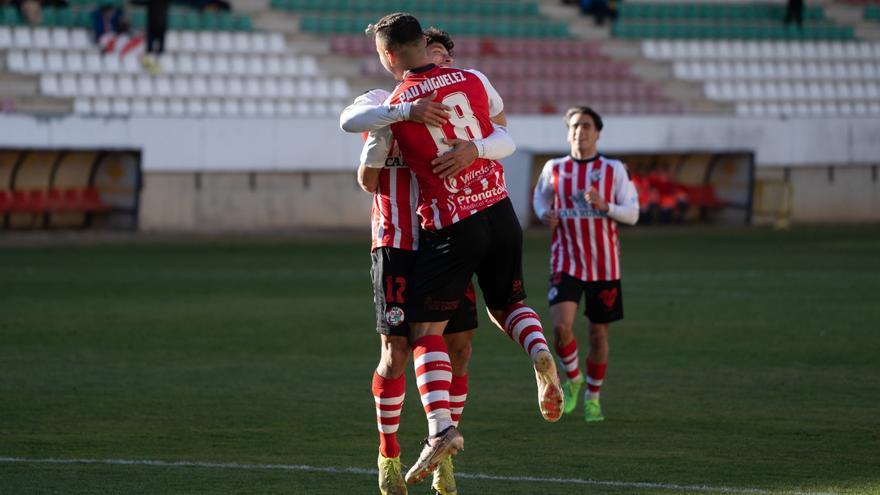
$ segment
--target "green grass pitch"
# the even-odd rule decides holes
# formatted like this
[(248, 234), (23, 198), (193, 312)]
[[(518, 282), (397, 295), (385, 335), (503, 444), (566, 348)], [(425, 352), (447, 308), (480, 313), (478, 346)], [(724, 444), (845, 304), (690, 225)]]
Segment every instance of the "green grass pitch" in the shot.
[[(378, 357), (369, 279), (368, 240), (362, 238), (336, 241), (188, 243), (0, 248), (0, 494), (377, 494), (374, 476), (359, 470), (375, 469), (377, 442), (370, 379)], [(461, 494), (858, 493), (880, 493), (880, 227), (800, 228), (783, 233), (760, 230), (627, 230), (622, 234), (625, 320), (612, 326), (610, 366), (602, 396), (606, 422), (587, 425), (576, 413), (553, 425), (542, 422), (537, 408), (533, 373), (526, 355), (482, 317), (470, 371), (470, 395), (461, 423), (467, 449), (455, 460)], [(547, 233), (539, 230), (526, 236), (525, 267), (529, 301), (546, 319)], [(400, 434), (404, 463), (413, 462), (426, 428), (411, 372)], [(163, 460), (166, 464), (56, 464), (21, 460)], [(524, 477), (593, 480), (587, 483), (529, 480)], [(410, 488), (412, 494), (430, 493), (427, 483)], [(584, 319), (579, 317), (578, 339), (585, 344)], [(215, 463), (201, 466), (169, 464), (176, 462)]]

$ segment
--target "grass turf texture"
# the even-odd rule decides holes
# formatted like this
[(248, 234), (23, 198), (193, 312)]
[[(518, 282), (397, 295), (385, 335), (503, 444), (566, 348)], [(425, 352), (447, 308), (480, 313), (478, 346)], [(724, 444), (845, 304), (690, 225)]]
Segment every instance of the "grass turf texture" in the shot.
[[(622, 236), (626, 320), (612, 326), (611, 363), (602, 397), (606, 422), (587, 425), (582, 420), (582, 405), (558, 424), (545, 424), (538, 413), (533, 374), (527, 356), (482, 317), (470, 371), (470, 394), (461, 424), (467, 448), (455, 461), (458, 472), (756, 489), (880, 494), (880, 330), (880, 231), (877, 227), (801, 228), (787, 234), (760, 230), (628, 230)], [(0, 248), (0, 457), (158, 460), (375, 468), (377, 442), (370, 379), (378, 354), (369, 279), (368, 240), (326, 242)], [(377, 493), (374, 477), (366, 474), (148, 466), (66, 465), (0, 462), (0, 492), (13, 494), (198, 493), (324, 494)], [(458, 483), (463, 494), (686, 493), (685, 489), (627, 485), (577, 485), (463, 478)], [(525, 265), (529, 302), (549, 321), (546, 300), (547, 232), (526, 236)], [(414, 461), (426, 426), (411, 372), (400, 434), (404, 464)], [(578, 317), (578, 338), (585, 345), (584, 317)], [(411, 493), (428, 493), (427, 483), (410, 488)]]

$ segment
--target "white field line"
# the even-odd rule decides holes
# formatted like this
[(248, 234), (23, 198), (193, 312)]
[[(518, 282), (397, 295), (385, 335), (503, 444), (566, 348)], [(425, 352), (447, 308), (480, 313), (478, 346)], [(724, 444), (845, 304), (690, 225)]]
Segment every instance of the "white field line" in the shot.
[[(174, 468), (197, 468), (251, 470), (274, 470), (366, 475), (377, 476), (377, 470), (352, 467), (324, 467), (294, 464), (262, 464), (189, 461), (131, 460), (121, 459), (73, 459), (0, 457), (0, 464), (4, 463), (73, 465), (78, 464), (103, 465), (144, 466)], [(698, 485), (688, 485), (642, 482), (607, 481), (577, 478), (558, 478), (523, 476), (505, 476), (460, 472), (455, 473), (456, 478), (531, 483), (548, 483), (568, 485), (603, 486), (609, 487), (657, 490), (667, 490), (683, 492), (771, 495), (836, 495), (832, 493), (822, 492), (774, 491), (764, 489)]]

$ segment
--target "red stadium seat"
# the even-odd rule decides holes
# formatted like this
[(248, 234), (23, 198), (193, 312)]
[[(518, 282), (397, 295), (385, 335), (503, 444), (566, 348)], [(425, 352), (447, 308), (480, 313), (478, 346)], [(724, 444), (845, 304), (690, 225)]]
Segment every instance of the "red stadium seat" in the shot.
[(13, 201), (10, 192), (6, 190), (0, 190), (0, 214), (4, 214), (12, 211)]

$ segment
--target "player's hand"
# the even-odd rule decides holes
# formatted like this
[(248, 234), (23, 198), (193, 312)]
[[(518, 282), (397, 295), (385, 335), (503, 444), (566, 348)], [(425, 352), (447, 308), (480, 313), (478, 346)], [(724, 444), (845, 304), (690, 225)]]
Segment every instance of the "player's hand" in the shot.
[(436, 91), (428, 95), (413, 102), (410, 111), (409, 120), (419, 123), (440, 127), (447, 123), (451, 108), (439, 102), (433, 101), (437, 95)]
[(478, 151), (476, 146), (472, 141), (457, 139), (450, 139), (444, 138), (443, 142), (453, 148), (440, 156), (432, 160), (433, 172), (441, 178), (445, 178), (456, 174), (471, 165), (478, 156)]
[(591, 187), (590, 190), (584, 193), (584, 199), (594, 208), (598, 210), (606, 213), (609, 209), (607, 202), (601, 197), (595, 187)]
[(542, 215), (540, 219), (544, 224), (548, 225), (551, 229), (555, 229), (559, 222), (558, 216), (555, 210), (551, 209), (546, 212)]

